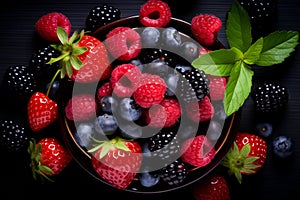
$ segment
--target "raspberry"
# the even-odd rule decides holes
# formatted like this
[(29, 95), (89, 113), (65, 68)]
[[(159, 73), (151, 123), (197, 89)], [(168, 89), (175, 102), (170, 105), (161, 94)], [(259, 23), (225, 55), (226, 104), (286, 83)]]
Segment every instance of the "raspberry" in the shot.
[(164, 99), (164, 95), (166, 91), (166, 84), (165, 82), (160, 76), (146, 73), (143, 73), (137, 88), (135, 92), (133, 93), (133, 97), (135, 100), (137, 104), (144, 108), (150, 108), (152, 105), (162, 103), (160, 102)]
[(153, 106), (147, 112), (146, 117), (146, 121), (149, 125), (150, 126), (156, 128), (165, 128), (170, 127), (176, 123), (181, 115), (181, 108), (179, 103), (177, 99), (169, 98), (170, 99), (165, 98), (161, 103)]
[(65, 108), (66, 117), (70, 120), (79, 121), (83, 121), (91, 119), (95, 114), (96, 112), (96, 104), (94, 96), (93, 96), (89, 94), (78, 94), (78, 95), (71, 96), (73, 97), (67, 102), (67, 104)]
[(113, 93), (120, 97), (130, 97), (136, 89), (137, 88), (137, 84), (141, 75), (141, 73), (140, 69), (136, 66), (132, 64), (122, 64), (120, 65), (119, 65), (113, 70), (110, 78), (110, 82), (113, 89)]
[(167, 25), (168, 24), (170, 20), (172, 15), (171, 10), (168, 4), (162, 1), (158, 0), (149, 0), (144, 4), (142, 5), (139, 14), (140, 21), (144, 26), (159, 27), (163, 27)]
[(108, 33), (106, 39), (105, 43), (109, 52), (110, 52), (113, 57), (119, 60), (126, 61), (128, 61), (137, 57), (141, 50), (142, 43), (141, 42), (141, 38), (138, 32), (133, 29), (129, 27), (116, 27)]
[(200, 14), (194, 17), (193, 18), (191, 24), (191, 29), (192, 33), (197, 41), (201, 44), (206, 46), (210, 46), (213, 45), (217, 38), (219, 32), (222, 26), (222, 22), (219, 18), (214, 15), (210, 14)]
[(110, 81), (106, 81), (108, 82), (104, 82), (102, 85), (101, 84), (97, 90), (97, 99), (100, 100), (105, 96), (108, 96), (112, 94), (113, 89), (111, 85)]
[(71, 28), (71, 24), (69, 20), (64, 14), (57, 12), (52, 12), (47, 14), (46, 14), (39, 18), (35, 25), (36, 31), (42, 38), (50, 42), (58, 42), (59, 40), (56, 31), (57, 27), (59, 27), (64, 28), (68, 35), (70, 35)]
[(208, 75), (210, 81), (209, 86), (210, 92), (210, 96), (211, 100), (222, 100), (224, 99), (224, 95), (226, 87), (226, 81), (227, 81), (225, 77), (216, 76)]
[(191, 119), (196, 122), (202, 122), (210, 120), (213, 117), (214, 113), (214, 108), (208, 96), (205, 96), (204, 99), (198, 102), (196, 101), (191, 101), (190, 103), (186, 104), (186, 110), (187, 116)]

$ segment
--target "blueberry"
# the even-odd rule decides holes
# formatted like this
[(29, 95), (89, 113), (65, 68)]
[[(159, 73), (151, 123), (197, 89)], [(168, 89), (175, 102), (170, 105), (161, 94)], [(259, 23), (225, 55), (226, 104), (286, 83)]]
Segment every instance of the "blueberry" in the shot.
[(133, 59), (129, 62), (132, 64), (136, 66), (142, 71), (143, 71), (143, 64), (140, 59)]
[(277, 156), (281, 158), (286, 158), (292, 155), (294, 147), (294, 144), (291, 138), (286, 136), (281, 135), (279, 136), (278, 136), (273, 139), (272, 146), (273, 153)]
[(95, 123), (95, 130), (99, 133), (107, 135), (111, 135), (117, 130), (118, 126), (117, 122), (115, 118), (112, 114), (104, 113), (106, 114), (99, 115), (96, 120)]
[(180, 33), (173, 27), (168, 27), (163, 29), (161, 35), (161, 39), (162, 45), (168, 49), (173, 50), (173, 51), (178, 47), (181, 45), (182, 40)]
[(176, 72), (178, 72), (182, 74), (183, 73), (192, 69), (193, 68), (189, 65), (185, 65), (177, 64), (175, 67)]
[(94, 127), (93, 123), (87, 122), (82, 122), (79, 124), (78, 125), (76, 129), (76, 132), (74, 133), (75, 139), (80, 146), (84, 147), (88, 147), (91, 143), (91, 137), (93, 137), (94, 133)]
[(157, 173), (153, 172), (144, 172), (139, 174), (139, 180), (142, 186), (143, 185), (145, 187), (151, 187), (155, 185), (159, 182), (160, 178), (160, 174), (156, 172)]
[(160, 36), (160, 32), (157, 28), (153, 27), (148, 27), (144, 28), (141, 34), (142, 44), (143, 44), (143, 48), (150, 48), (157, 47), (158, 45), (159, 40)]
[[(48, 95), (51, 99), (55, 99), (56, 96), (59, 90), (59, 81), (57, 80), (55, 81), (54, 81)], [(48, 90), (50, 83), (50, 81), (46, 86), (46, 91)]]
[(153, 60), (153, 61), (149, 63), (144, 65), (143, 70), (144, 73), (148, 73), (158, 75), (163, 77), (164, 76), (168, 73), (169, 69), (169, 66), (162, 60)]
[(220, 122), (213, 120), (209, 122), (211, 123), (210, 124), (206, 134), (208, 138), (212, 141), (216, 141), (220, 138), (223, 128), (222, 124)]
[(142, 135), (142, 127), (138, 125), (133, 122), (129, 122), (125, 123), (122, 121), (123, 122), (119, 123), (119, 127), (121, 131), (121, 135), (126, 138), (130, 138), (135, 139), (140, 138)]
[(262, 136), (264, 137), (268, 137), (272, 134), (273, 128), (272, 124), (271, 123), (267, 123), (261, 122), (262, 123), (258, 123), (255, 128), (256, 132), (257, 133)]
[(177, 88), (179, 77), (179, 75), (174, 73), (169, 73), (164, 79), (167, 87), (166, 94), (166, 96), (174, 96), (176, 94)]
[(198, 54), (199, 49), (198, 45), (194, 42), (190, 41), (185, 41), (187, 42), (183, 42), (180, 46), (182, 57), (188, 61), (191, 62), (199, 56)]
[(132, 98), (127, 97), (120, 100), (119, 106), (118, 113), (115, 114), (119, 115), (122, 119), (124, 119), (128, 121), (135, 121), (139, 119), (141, 117), (142, 113), (142, 108), (137, 104), (135, 102)]
[(114, 105), (115, 107), (117, 103), (115, 99), (110, 95), (102, 97), (99, 103), (101, 105), (99, 105), (101, 109), (103, 112), (112, 113), (112, 111), (114, 107)]

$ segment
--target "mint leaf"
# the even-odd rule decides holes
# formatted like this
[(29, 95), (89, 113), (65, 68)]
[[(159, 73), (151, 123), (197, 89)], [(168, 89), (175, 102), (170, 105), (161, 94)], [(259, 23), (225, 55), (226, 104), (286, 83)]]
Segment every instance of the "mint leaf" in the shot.
[(250, 20), (248, 14), (244, 8), (236, 1), (235, 0), (228, 14), (228, 16), (226, 24), (226, 34), (228, 42), (230, 46), (231, 47), (235, 47), (240, 50), (244, 53), (250, 46), (252, 42), (251, 27)]
[(248, 64), (253, 64), (260, 58), (260, 54), (262, 50), (263, 44), (263, 38), (261, 38), (257, 40), (254, 44), (250, 46), (248, 50), (245, 52), (244, 57), (244, 62)]
[(299, 33), (296, 31), (275, 31), (264, 38), (264, 42), (262, 51), (260, 57), (255, 63), (256, 64), (260, 66), (269, 66), (283, 62), (290, 54), (290, 53), (294, 51), (296, 46), (297, 46), (299, 37)]
[(240, 59), (240, 55), (237, 50), (229, 49), (220, 49), (218, 50), (212, 51), (207, 54), (202, 55), (196, 59), (191, 63), (193, 67), (203, 70), (205, 73), (217, 76), (229, 76), (231, 72), (231, 70), (234, 65), (236, 61)]
[(235, 112), (236, 111), (241, 107), (248, 96), (249, 96), (252, 85), (252, 77), (254, 73), (250, 68), (248, 65), (241, 61), (239, 61), (235, 63), (235, 64), (228, 80), (225, 91), (224, 106), (226, 115), (228, 116)]

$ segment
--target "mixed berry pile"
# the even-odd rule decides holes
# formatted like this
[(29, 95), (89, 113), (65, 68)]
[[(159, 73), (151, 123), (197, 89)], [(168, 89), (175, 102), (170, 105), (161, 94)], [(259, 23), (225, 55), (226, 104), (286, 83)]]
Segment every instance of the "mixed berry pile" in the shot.
[[(191, 66), (191, 62), (198, 57), (214, 50), (222, 23), (217, 16), (210, 14), (199, 14), (191, 20), (191, 34), (188, 38), (174, 27), (168, 26), (172, 16), (171, 10), (167, 3), (159, 0), (149, 0), (140, 8), (139, 19), (141, 27), (122, 26), (111, 29), (102, 42), (90, 32), (72, 32), (71, 23), (64, 14), (56, 12), (45, 14), (35, 24), (38, 35), (49, 45), (33, 53), (28, 66), (12, 66), (7, 69), (4, 80), (4, 84), (8, 94), (25, 108), (27, 123), (23, 124), (13, 120), (1, 120), (0, 144), (12, 151), (27, 149), (32, 158), (30, 165), (33, 170), (33, 177), (49, 180), (64, 169), (72, 159), (70, 152), (64, 147), (64, 143), (55, 137), (48, 136), (38, 140), (34, 137), (35, 133), (46, 129), (57, 121), (59, 116), (59, 93), (63, 82), (74, 83), (73, 94), (68, 97), (63, 110), (68, 123), (75, 125), (75, 130), (72, 134), (76, 141), (91, 157), (91, 164), (98, 176), (113, 186), (121, 190), (129, 187), (132, 182), (137, 181), (142, 187), (149, 188), (162, 184), (173, 186), (182, 184), (191, 170), (207, 166), (217, 154), (214, 146), (222, 132), (222, 122), (227, 118), (222, 103), (228, 77), (213, 76)], [(262, 123), (256, 126), (256, 134), (238, 133), (235, 142), (236, 147), (229, 151), (221, 164), (229, 169), (232, 174), (253, 174), (260, 170), (265, 161), (267, 144), (264, 139), (272, 134), (272, 124)], [(257, 111), (264, 113), (276, 112), (282, 109), (288, 101), (287, 89), (275, 83), (266, 83), (256, 88), (252, 94)], [(121, 11), (109, 5), (101, 5), (92, 8), (86, 19), (86, 30), (91, 31), (120, 19)], [(291, 138), (281, 136), (274, 139), (273, 144), (274, 153), (282, 158), (291, 156), (293, 145)], [(229, 191), (224, 177), (212, 175), (207, 178), (218, 180), (223, 193), (221, 197), (229, 199)], [(195, 196), (203, 195), (211, 186), (208, 181), (205, 185), (195, 191)], [(245, 163), (234, 167), (234, 163)], [(51, 151), (48, 146), (55, 146)], [(245, 145), (245, 137), (249, 145)], [(237, 178), (241, 183), (241, 175)], [(237, 156), (239, 153), (248, 155)], [(96, 87), (90, 89), (91, 84)]]

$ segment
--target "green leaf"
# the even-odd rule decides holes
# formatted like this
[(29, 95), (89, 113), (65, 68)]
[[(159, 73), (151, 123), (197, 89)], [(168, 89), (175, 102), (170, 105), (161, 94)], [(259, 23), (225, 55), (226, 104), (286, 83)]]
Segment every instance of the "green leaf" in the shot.
[(243, 146), (240, 152), (241, 156), (245, 157), (245, 158), (249, 155), (251, 148), (250, 144), (248, 142), (247, 144)]
[[(82, 65), (82, 61), (77, 57), (73, 55), (71, 55), (70, 58), (70, 63), (73, 68), (77, 70), (79, 70), (80, 69)], [(69, 71), (68, 72), (69, 74)]]
[(74, 48), (73, 53), (72, 51), (72, 55), (76, 55), (74, 56), (80, 55), (84, 53), (88, 50), (87, 47), (77, 47), (79, 48)]
[(228, 116), (235, 112), (241, 107), (248, 96), (249, 96), (252, 85), (252, 77), (254, 73), (247, 64), (246, 64), (241, 61), (237, 62), (236, 62), (228, 80), (225, 91), (224, 106), (225, 111), (227, 115)]
[(259, 38), (261, 39), (258, 39), (255, 43), (250, 46), (248, 50), (244, 53), (244, 62), (248, 64), (253, 64), (260, 58), (260, 54), (262, 50), (263, 44), (263, 38)]
[(226, 24), (226, 34), (228, 42), (230, 47), (235, 47), (243, 52), (245, 52), (250, 46), (252, 42), (251, 27), (250, 20), (248, 14), (244, 8), (236, 1), (235, 0), (228, 14), (228, 16)]
[(260, 66), (270, 66), (276, 64), (282, 63), (289, 55), (290, 57), (290, 53), (294, 51), (296, 46), (297, 46), (299, 37), (299, 33), (296, 31), (275, 31), (270, 34), (264, 38), (263, 46), (262, 51), (260, 55), (260, 58), (254, 63)]
[(66, 29), (60, 28), (62, 27), (57, 27), (56, 32), (57, 30), (57, 35), (60, 41), (63, 45), (68, 43), (68, 35), (65, 30)]
[(199, 69), (203, 70), (205, 73), (217, 76), (229, 76), (232, 68), (234, 65), (236, 61), (240, 59), (240, 55), (238, 54), (236, 50), (230, 49), (220, 49), (218, 50), (212, 51), (206, 54), (200, 56), (192, 62), (192, 66)]

